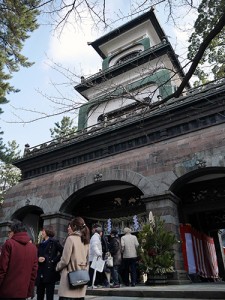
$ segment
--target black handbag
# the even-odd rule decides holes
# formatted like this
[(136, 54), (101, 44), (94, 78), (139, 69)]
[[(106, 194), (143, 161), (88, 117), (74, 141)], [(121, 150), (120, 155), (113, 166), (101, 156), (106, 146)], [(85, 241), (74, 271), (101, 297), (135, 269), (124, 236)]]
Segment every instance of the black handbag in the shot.
[(74, 288), (81, 287), (87, 284), (90, 280), (89, 274), (88, 270), (75, 270), (77, 271), (72, 271), (68, 273), (68, 279), (70, 287), (70, 288)]

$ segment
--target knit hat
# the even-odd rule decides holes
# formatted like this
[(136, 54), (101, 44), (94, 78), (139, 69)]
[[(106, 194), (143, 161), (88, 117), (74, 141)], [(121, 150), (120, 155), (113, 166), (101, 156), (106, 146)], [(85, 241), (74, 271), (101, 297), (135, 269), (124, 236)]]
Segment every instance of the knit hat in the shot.
[(131, 233), (131, 229), (127, 227), (124, 228), (124, 233)]

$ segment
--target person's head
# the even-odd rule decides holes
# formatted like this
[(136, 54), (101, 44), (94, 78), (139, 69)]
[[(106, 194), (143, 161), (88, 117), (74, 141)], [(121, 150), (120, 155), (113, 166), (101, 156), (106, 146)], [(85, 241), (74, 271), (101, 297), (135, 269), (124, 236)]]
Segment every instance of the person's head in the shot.
[(92, 233), (97, 233), (101, 235), (102, 235), (103, 231), (101, 224), (96, 223), (96, 225), (95, 223), (92, 227)]
[(16, 220), (13, 220), (11, 224), (9, 226), (10, 230), (8, 234), (9, 237), (10, 235), (10, 237), (14, 234), (20, 232), (27, 232), (25, 225), (20, 221), (15, 219)]
[(127, 234), (131, 233), (131, 229), (127, 227), (124, 228), (124, 233)]
[(89, 244), (90, 240), (90, 233), (89, 229), (85, 223), (82, 217), (76, 217), (71, 220), (70, 224), (69, 224), (73, 232), (77, 231), (81, 233), (81, 239), (84, 244)]
[(55, 233), (52, 227), (53, 226), (45, 226), (42, 230), (42, 237), (45, 241), (46, 240), (49, 238), (53, 238), (55, 235)]
[(112, 229), (110, 234), (113, 238), (114, 237), (118, 235), (118, 231), (116, 229)]

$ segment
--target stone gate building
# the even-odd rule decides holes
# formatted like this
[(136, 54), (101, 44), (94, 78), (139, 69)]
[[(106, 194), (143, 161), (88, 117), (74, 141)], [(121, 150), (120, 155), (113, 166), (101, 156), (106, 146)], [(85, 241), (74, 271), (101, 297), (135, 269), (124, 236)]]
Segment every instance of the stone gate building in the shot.
[[(80, 110), (79, 119), (79, 130), (75, 136), (49, 142), (25, 149), (24, 156), (14, 163), (22, 170), (22, 179), (20, 183), (9, 190), (1, 210), (1, 243), (5, 240), (7, 226), (14, 217), (24, 221), (35, 239), (42, 226), (51, 224), (55, 228), (58, 238), (64, 239), (68, 222), (74, 216), (82, 216), (90, 227), (93, 222), (101, 222), (107, 235), (110, 225), (117, 228), (122, 233), (124, 226), (130, 226), (136, 233), (147, 220), (150, 211), (164, 219), (168, 228), (173, 231), (180, 241), (180, 224), (190, 224), (197, 230), (214, 238), (220, 277), (224, 277), (224, 259), (219, 230), (225, 228), (225, 190), (224, 186), (225, 172), (225, 80), (217, 81), (192, 90), (188, 85), (183, 95), (179, 99), (172, 98), (161, 106), (153, 105), (174, 91), (184, 75), (174, 52), (152, 10), (129, 22), (91, 44), (103, 59), (102, 71), (89, 78), (82, 78), (81, 83), (74, 88), (88, 101)], [(185, 272), (181, 244), (177, 244), (176, 249), (174, 282), (181, 282)], [(138, 228), (134, 223), (134, 218), (138, 219)]]

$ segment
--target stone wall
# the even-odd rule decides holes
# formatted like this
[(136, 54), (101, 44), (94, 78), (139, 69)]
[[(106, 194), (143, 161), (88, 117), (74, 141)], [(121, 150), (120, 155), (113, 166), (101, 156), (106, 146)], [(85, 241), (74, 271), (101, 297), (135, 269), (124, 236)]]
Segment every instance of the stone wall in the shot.
[(45, 214), (59, 212), (61, 207), (72, 194), (83, 188), (95, 183), (94, 176), (100, 172), (102, 175), (101, 181), (116, 180), (124, 181), (132, 184), (140, 189), (144, 195), (151, 197), (163, 194), (168, 191), (173, 183), (183, 175), (199, 168), (199, 162), (205, 167), (224, 167), (225, 147), (225, 130), (224, 125), (218, 125), (202, 130), (190, 133), (176, 138), (122, 153), (121, 154), (109, 157), (48, 174), (23, 181), (8, 191), (6, 198), (1, 211), (2, 215), (1, 221), (6, 221), (19, 209), (29, 204), (41, 208)]

